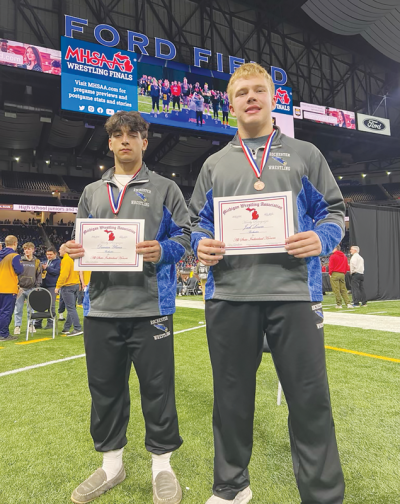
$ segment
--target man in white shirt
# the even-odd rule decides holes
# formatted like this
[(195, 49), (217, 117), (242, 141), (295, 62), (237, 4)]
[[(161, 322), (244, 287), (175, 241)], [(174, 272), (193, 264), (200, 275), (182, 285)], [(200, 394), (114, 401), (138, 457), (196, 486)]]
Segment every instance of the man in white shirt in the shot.
[(360, 250), (358, 246), (352, 246), (350, 250), (351, 256), (350, 264), (351, 282), (351, 286), (353, 301), (353, 306), (355, 307), (359, 306), (360, 301), (362, 306), (366, 306), (367, 304), (366, 296), (364, 288), (364, 259), (360, 256), (359, 251)]

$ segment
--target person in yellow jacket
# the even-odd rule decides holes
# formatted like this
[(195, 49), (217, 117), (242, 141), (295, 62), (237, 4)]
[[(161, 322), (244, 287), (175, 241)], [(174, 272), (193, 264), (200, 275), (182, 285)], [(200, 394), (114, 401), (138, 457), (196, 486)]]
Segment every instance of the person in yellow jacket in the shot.
[(12, 336), (9, 332), (9, 327), (14, 309), (18, 292), (18, 275), (23, 272), (23, 267), (21, 264), (21, 258), (16, 252), (18, 242), (16, 237), (12, 235), (8, 235), (5, 239), (5, 247), (0, 252), (0, 342), (9, 341), (18, 339), (18, 337)]
[[(63, 299), (67, 310), (67, 317), (65, 321), (64, 327), (62, 332), (68, 336), (76, 336), (83, 333), (82, 328), (76, 308), (76, 303), (80, 285), (79, 273), (74, 270), (74, 262), (65, 251), (65, 244), (62, 244), (59, 250), (59, 253), (62, 258), (59, 278), (58, 278), (55, 291), (56, 293), (61, 293)], [(70, 329), (73, 325), (73, 330)]]

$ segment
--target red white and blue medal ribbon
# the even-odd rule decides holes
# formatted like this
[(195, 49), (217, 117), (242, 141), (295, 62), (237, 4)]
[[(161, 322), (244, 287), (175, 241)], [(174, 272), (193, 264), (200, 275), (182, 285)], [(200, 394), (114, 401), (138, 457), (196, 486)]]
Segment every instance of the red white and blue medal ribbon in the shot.
[(120, 191), (116, 202), (115, 203), (112, 187), (112, 185), (108, 183), (107, 186), (110, 205), (113, 212), (116, 216), (119, 213), (122, 203), (128, 184), (126, 185), (122, 191)]
[(272, 145), (274, 137), (276, 133), (276, 130), (273, 130), (269, 136), (265, 145), (265, 146), (260, 166), (258, 166), (256, 161), (253, 156), (250, 148), (246, 145), (245, 145), (240, 136), (239, 137), (240, 143), (244, 153), (248, 161), (252, 168), (254, 173), (258, 179), (258, 182), (255, 184), (259, 183), (263, 184), (260, 179), (262, 174), (263, 169), (268, 159)]
[(107, 187), (109, 199), (109, 202), (112, 210), (115, 215), (116, 216), (117, 216), (120, 210), (125, 194), (126, 190), (128, 186), (131, 181), (137, 178), (141, 170), (140, 168), (138, 171), (124, 187), (122, 191), (120, 191), (116, 202), (115, 201), (111, 183), (107, 183)]

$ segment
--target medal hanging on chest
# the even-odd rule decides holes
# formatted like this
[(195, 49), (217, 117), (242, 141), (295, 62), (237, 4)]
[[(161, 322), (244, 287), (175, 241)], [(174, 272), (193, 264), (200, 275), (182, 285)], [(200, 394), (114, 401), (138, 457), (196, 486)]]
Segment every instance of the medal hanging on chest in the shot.
[(248, 146), (246, 146), (239, 135), (239, 138), (242, 149), (252, 169), (258, 180), (254, 184), (254, 188), (258, 191), (262, 191), (265, 187), (265, 183), (261, 179), (262, 172), (265, 165), (268, 159), (273, 140), (276, 132), (274, 129), (269, 136), (265, 145), (260, 167), (258, 166), (256, 161), (253, 157), (251, 150)]
[(107, 182), (107, 187), (110, 206), (115, 218), (117, 218), (123, 201), (128, 184), (124, 187), (122, 191), (121, 192), (120, 190), (116, 203), (114, 199), (113, 188), (112, 184), (108, 183)]

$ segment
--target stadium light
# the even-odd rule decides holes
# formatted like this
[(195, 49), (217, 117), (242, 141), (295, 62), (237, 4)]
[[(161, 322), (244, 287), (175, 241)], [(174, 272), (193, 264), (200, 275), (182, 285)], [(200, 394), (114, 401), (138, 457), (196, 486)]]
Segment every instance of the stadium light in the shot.
[(102, 171), (104, 169), (104, 165), (100, 165), (99, 167)]
[(15, 157), (15, 159), (14, 157), (15, 161), (19, 162), (20, 158), (21, 157)]
[(368, 175), (363, 173), (360, 175), (364, 178)]
[(338, 176), (338, 179), (341, 180), (343, 179), (343, 176)]
[(50, 160), (46, 160), (45, 162), (48, 166), (50, 164)]
[(392, 173), (389, 171), (386, 172), (388, 176), (389, 175)]
[(172, 173), (172, 177), (175, 177), (177, 175), (174, 173)]

